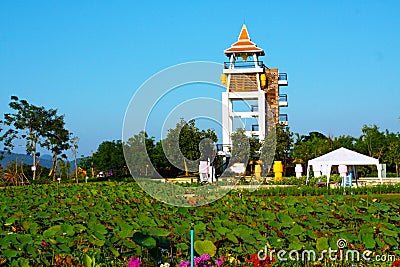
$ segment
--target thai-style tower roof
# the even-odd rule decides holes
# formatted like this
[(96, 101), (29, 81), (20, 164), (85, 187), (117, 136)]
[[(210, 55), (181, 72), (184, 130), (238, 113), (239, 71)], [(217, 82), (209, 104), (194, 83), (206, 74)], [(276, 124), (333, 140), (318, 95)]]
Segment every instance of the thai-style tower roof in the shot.
[(243, 25), (238, 38), (238, 41), (231, 45), (231, 47), (223, 51), (229, 57), (231, 54), (236, 53), (240, 54), (241, 53), (255, 53), (259, 56), (264, 56), (265, 54), (262, 48), (257, 47), (257, 45), (253, 42), (251, 40), (245, 24), (243, 24)]

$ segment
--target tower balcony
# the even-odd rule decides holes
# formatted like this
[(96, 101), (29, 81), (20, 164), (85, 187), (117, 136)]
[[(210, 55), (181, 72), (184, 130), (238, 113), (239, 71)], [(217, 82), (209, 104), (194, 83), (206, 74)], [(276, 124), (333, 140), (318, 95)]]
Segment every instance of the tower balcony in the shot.
[(264, 72), (265, 65), (264, 65), (263, 61), (237, 61), (233, 62), (224, 62), (224, 68), (223, 73), (227, 73), (225, 74), (232, 73), (260, 73)]
[(255, 137), (259, 138), (259, 137), (261, 134), (261, 132), (259, 131), (246, 131), (245, 134), (247, 137)]
[(251, 124), (251, 129), (247, 129), (246, 134), (245, 132), (246, 136), (251, 137), (259, 137), (261, 134), (261, 130), (260, 132), (259, 125), (257, 124), (253, 124), (252, 126)]
[(278, 80), (278, 85), (282, 86), (286, 86), (288, 85), (287, 74), (288, 73), (279, 73)]
[(230, 153), (227, 152), (231, 150), (231, 144), (216, 144), (216, 146), (217, 152), (219, 156), (227, 156), (229, 155), (230, 157)]
[(258, 112), (250, 111), (252, 112), (231, 112), (229, 116), (233, 118), (257, 118), (258, 116)]
[(258, 112), (258, 105), (251, 105), (251, 112)]
[(287, 126), (288, 124), (288, 115), (286, 114), (280, 114), (279, 116), (279, 120), (280, 124), (283, 124), (281, 125)]
[(288, 107), (288, 105), (287, 94), (280, 94), (279, 97), (279, 107)]

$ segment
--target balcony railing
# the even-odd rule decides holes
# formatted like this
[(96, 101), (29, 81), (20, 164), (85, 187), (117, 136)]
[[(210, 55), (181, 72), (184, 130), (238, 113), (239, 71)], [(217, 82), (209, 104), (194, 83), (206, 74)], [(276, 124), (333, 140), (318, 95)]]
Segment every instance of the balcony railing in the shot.
[(229, 150), (231, 147), (231, 145), (229, 144), (216, 144), (216, 148), (218, 152), (223, 151)]
[(287, 81), (287, 73), (279, 73), (278, 80), (283, 80)]
[(287, 102), (288, 101), (287, 98), (287, 94), (280, 94), (279, 97), (279, 101), (282, 102)]
[(255, 68), (257, 65), (257, 68), (265, 68), (265, 66), (263, 63), (263, 61), (237, 61), (233, 62), (224, 62), (224, 67), (225, 69), (240, 68)]
[(288, 107), (288, 105), (287, 94), (280, 94), (279, 97), (279, 106), (282, 107)]
[(278, 78), (278, 85), (286, 86), (288, 85), (287, 74), (285, 73), (279, 73)]
[(279, 122), (284, 125), (288, 125), (288, 115), (286, 114), (280, 114), (279, 117)]

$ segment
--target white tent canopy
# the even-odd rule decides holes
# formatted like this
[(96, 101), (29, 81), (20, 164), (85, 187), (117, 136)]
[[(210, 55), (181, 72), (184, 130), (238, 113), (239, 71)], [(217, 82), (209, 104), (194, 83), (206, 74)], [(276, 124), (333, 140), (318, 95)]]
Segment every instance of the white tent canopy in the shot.
[(382, 175), (379, 160), (359, 153), (353, 151), (342, 147), (338, 149), (321, 156), (308, 161), (307, 172), (307, 183), (310, 171), (310, 167), (313, 166), (313, 170), (317, 169), (319, 170), (327, 168), (327, 185), (329, 185), (330, 171), (332, 166), (345, 165), (349, 166), (364, 165), (376, 165), (378, 172), (378, 177), (382, 185)]

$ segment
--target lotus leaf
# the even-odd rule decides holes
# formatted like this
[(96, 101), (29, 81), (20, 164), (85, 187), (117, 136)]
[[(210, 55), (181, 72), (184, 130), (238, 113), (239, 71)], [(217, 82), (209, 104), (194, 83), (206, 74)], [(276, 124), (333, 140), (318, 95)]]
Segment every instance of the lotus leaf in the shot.
[(194, 244), (194, 248), (195, 250), (199, 255), (208, 254), (212, 257), (216, 254), (216, 251), (217, 249), (213, 242), (209, 240), (205, 240), (201, 241), (202, 240), (196, 240)]

